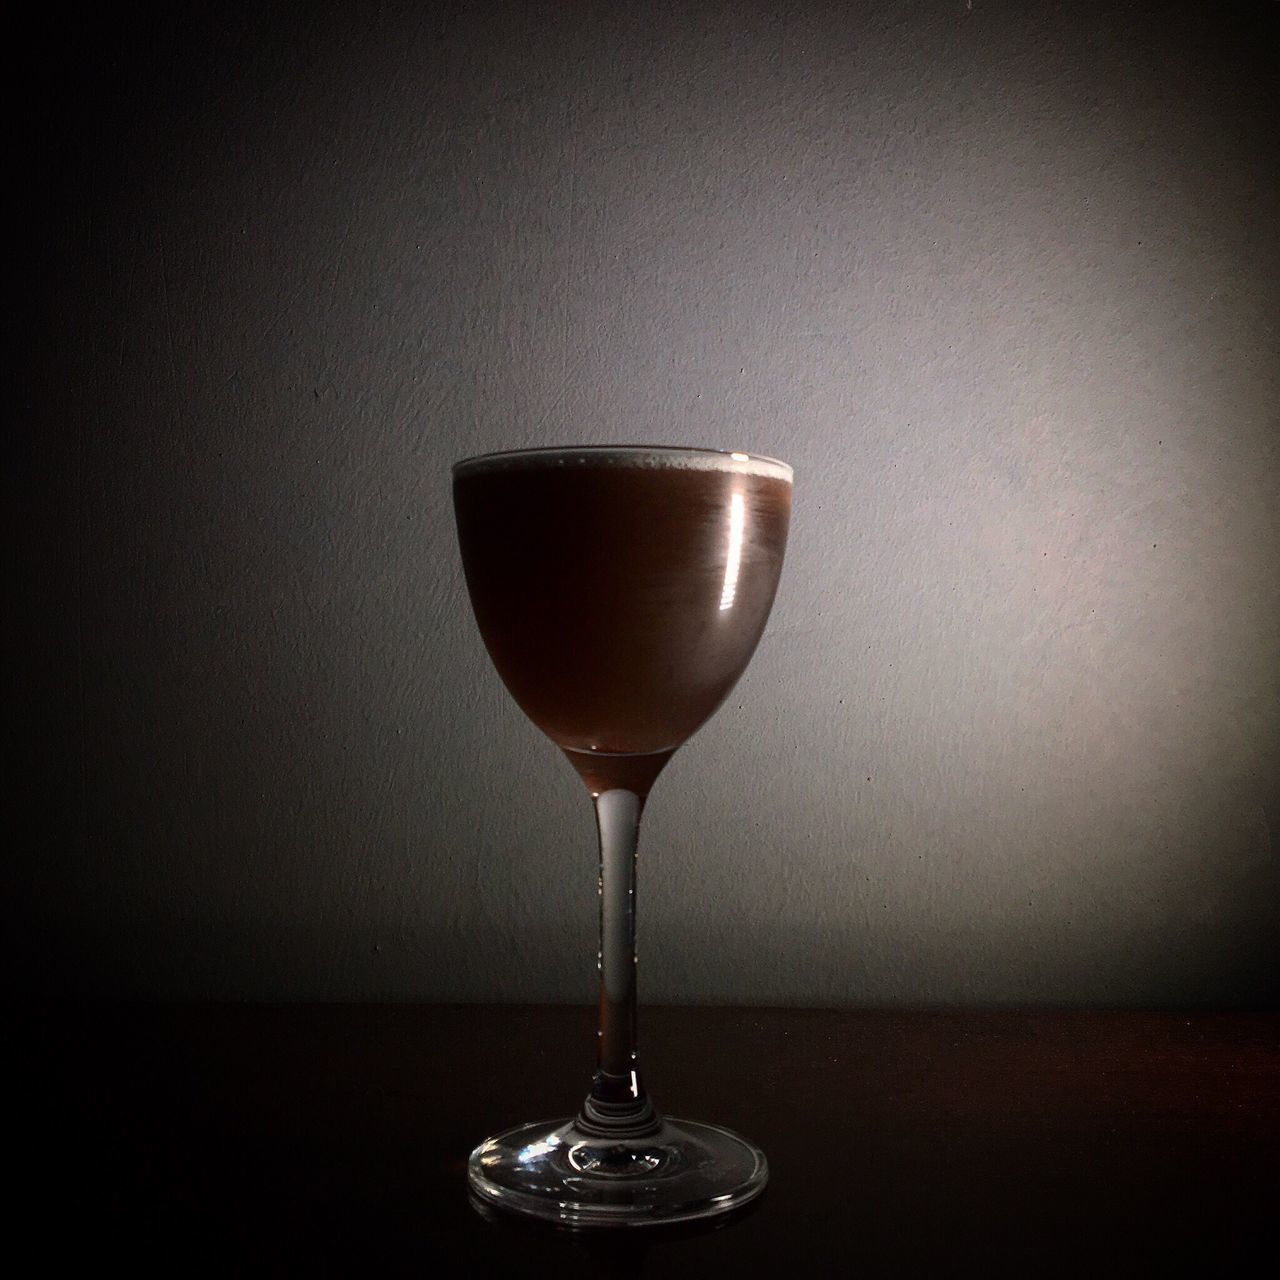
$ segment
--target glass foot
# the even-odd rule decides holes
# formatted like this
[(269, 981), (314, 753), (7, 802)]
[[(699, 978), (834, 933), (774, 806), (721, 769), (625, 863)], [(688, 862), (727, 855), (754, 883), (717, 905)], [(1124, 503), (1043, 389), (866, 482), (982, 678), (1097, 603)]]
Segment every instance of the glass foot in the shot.
[(636, 1139), (600, 1138), (582, 1134), (572, 1119), (526, 1124), (492, 1137), (472, 1151), (468, 1164), (469, 1186), (485, 1202), (527, 1215), (572, 1226), (634, 1226), (677, 1222), (716, 1216), (742, 1206), (763, 1191), (768, 1175), (766, 1158), (758, 1148), (732, 1132), (714, 1125), (666, 1118), (656, 1133)]

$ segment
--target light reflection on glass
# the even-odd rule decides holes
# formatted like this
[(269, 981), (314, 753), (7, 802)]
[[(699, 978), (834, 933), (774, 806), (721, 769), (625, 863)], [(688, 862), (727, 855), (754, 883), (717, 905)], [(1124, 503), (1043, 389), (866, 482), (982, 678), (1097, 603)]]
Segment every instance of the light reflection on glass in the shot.
[(552, 1134), (545, 1140), (532, 1142), (517, 1154), (518, 1163), (526, 1164), (550, 1152), (558, 1145), (559, 1141), (556, 1135)]
[(722, 611), (730, 609), (734, 601), (740, 568), (742, 543), (745, 519), (745, 507), (743, 494), (739, 492), (731, 495), (728, 555), (719, 608)]

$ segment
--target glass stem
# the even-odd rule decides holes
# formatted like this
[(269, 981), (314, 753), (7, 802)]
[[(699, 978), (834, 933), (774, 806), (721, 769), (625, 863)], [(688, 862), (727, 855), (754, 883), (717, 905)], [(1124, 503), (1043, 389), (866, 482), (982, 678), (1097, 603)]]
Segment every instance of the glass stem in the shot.
[(644, 1089), (637, 1058), (635, 918), (637, 841), (643, 798), (627, 789), (610, 789), (599, 794), (595, 800), (600, 852), (599, 898), (600, 908), (598, 1062), (590, 1092), (576, 1121), (579, 1129), (594, 1136), (633, 1137), (654, 1133), (661, 1123)]

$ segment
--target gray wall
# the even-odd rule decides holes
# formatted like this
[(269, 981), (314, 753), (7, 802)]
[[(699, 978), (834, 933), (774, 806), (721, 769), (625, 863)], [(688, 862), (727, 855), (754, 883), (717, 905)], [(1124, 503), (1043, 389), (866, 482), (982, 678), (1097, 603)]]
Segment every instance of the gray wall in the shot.
[(791, 460), (798, 475), (792, 545), (772, 624), (741, 686), (661, 778), (646, 815), (642, 875), (642, 991), (651, 1000), (805, 1003), (1275, 1004), (1280, 894), (1277, 373), (1280, 290), (1275, 4), (1139, 6), (936, 1), (794, 6), (781, 18), (756, 5), (350, 5), (304, 19), (282, 8), (50, 31), (35, 51), (30, 173), (34, 277), (20, 405), (29, 430), (11, 455), (19, 589), (19, 814), (33, 820), (9, 859), (7, 980), (34, 990), (165, 996), (589, 1000), (593, 992), (594, 850), (588, 799), (559, 755), (525, 723), (488, 666), (463, 593), (449, 507), (448, 464), (470, 453), (537, 443), (649, 441), (755, 449)]

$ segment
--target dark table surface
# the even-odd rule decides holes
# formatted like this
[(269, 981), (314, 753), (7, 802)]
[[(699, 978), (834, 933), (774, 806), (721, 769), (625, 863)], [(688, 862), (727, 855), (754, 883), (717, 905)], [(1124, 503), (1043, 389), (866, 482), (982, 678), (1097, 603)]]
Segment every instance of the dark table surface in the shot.
[(767, 1150), (772, 1180), (763, 1198), (721, 1227), (574, 1234), (480, 1215), (465, 1192), (465, 1156), (480, 1138), (518, 1122), (574, 1112), (587, 1085), (594, 1036), (591, 1011), (553, 1006), (46, 1006), (10, 1011), (10, 1052), (28, 1079), (11, 1097), (27, 1131), (26, 1150), (8, 1148), (31, 1202), (7, 1205), (46, 1267), (75, 1258), (122, 1262), (136, 1274), (377, 1274), (605, 1276), (943, 1274), (1149, 1274), (1173, 1261), (1231, 1275), (1260, 1243), (1271, 1258), (1280, 1206), (1280, 1019), (1273, 1015), (1004, 1012), (842, 1012), (815, 1010), (652, 1008), (642, 1012), (642, 1050), (651, 1093), (666, 1112), (737, 1127)]

